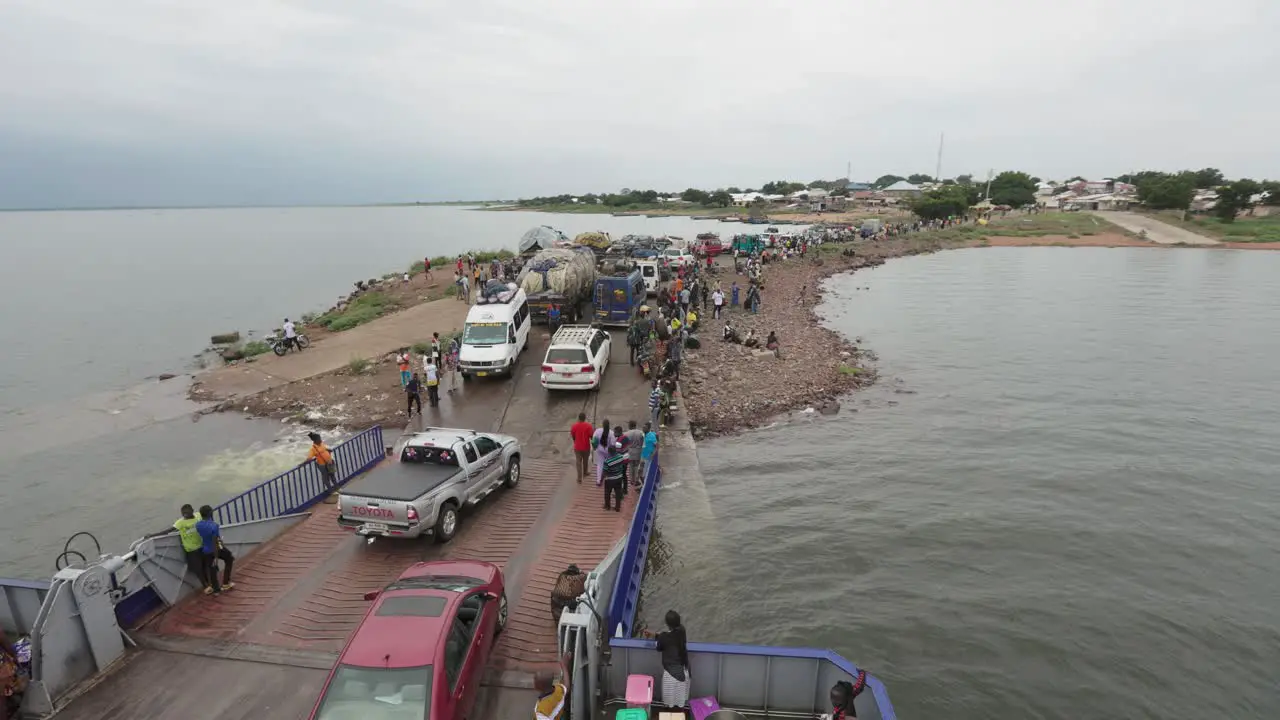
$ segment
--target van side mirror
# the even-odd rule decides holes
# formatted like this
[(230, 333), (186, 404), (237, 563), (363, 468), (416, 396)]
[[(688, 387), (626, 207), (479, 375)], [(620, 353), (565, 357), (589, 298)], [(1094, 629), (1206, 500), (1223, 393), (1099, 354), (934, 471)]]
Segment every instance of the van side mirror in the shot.
[(376, 589), (375, 591), (371, 591), (364, 594), (364, 600), (368, 601), (372, 601), (377, 599), (382, 591)]

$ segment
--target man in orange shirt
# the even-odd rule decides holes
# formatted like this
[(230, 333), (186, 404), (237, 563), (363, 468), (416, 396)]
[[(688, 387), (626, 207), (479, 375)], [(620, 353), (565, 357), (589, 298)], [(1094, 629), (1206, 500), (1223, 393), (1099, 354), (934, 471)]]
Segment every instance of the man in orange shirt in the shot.
[(311, 432), (308, 437), (313, 441), (309, 451), (308, 459), (314, 459), (321, 473), (325, 490), (333, 489), (337, 484), (336, 467), (332, 451), (323, 443), (319, 434), (315, 432)]

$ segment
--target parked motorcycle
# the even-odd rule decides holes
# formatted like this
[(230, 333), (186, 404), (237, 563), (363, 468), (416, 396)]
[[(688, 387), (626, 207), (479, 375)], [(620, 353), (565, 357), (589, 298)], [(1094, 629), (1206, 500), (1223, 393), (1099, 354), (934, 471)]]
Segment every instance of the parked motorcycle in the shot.
[(284, 356), (288, 351), (290, 347), (296, 347), (299, 351), (309, 346), (309, 339), (303, 334), (297, 334), (294, 338), (290, 339), (280, 335), (269, 337), (266, 341), (274, 353), (278, 356)]

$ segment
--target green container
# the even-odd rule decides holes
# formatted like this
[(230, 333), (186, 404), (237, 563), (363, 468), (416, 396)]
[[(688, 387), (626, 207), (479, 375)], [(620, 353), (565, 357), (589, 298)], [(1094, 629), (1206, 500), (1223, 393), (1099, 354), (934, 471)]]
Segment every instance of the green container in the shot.
[(618, 710), (614, 716), (615, 720), (647, 720), (647, 712), (642, 708), (628, 708)]

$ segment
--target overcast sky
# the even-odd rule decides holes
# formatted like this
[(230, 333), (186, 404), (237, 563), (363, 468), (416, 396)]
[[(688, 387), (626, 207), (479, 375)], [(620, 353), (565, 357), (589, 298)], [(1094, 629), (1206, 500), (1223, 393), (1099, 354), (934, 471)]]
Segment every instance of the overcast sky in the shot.
[(1228, 176), (1280, 177), (1280, 0), (965, 0), (344, 0), (192, 2), (188, 0), (1, 0), (0, 5), (0, 207), (316, 203), (496, 198), (637, 188), (674, 189), (841, 177), (850, 161), (855, 179), (934, 171), (940, 132), (946, 132), (943, 176), (1020, 168), (1046, 179), (1117, 174), (1140, 168), (1220, 167)]

